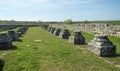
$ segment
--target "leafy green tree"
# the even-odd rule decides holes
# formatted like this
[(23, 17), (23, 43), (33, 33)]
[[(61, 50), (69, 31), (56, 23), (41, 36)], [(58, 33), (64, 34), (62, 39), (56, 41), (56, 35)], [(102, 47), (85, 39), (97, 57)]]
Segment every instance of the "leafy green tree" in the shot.
[(73, 23), (72, 19), (68, 19), (63, 22), (66, 24), (73, 24)]
[(83, 21), (87, 24), (89, 23), (88, 20)]

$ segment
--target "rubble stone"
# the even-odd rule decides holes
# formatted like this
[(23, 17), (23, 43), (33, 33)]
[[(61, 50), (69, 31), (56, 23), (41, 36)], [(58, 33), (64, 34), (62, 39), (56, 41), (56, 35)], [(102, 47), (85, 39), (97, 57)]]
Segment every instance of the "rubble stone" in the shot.
[(56, 29), (54, 32), (55, 35), (58, 36), (59, 36), (59, 35), (61, 31), (60, 29)]
[(0, 36), (0, 50), (6, 50), (11, 48), (12, 44), (12, 39), (6, 34), (8, 33), (1, 33)]
[(87, 48), (96, 54), (102, 56), (112, 56), (116, 54), (116, 47), (108, 38), (108, 36), (102, 35), (96, 35), (94, 39), (89, 43), (88, 44), (90, 47)]
[(54, 33), (55, 29), (56, 28), (51, 28), (50, 32), (53, 33)]
[(66, 29), (62, 31), (61, 32), (59, 36), (60, 37), (64, 39), (69, 39), (70, 34), (68, 30)]
[(72, 36), (70, 36), (69, 41), (73, 43), (74, 44), (80, 45), (81, 44), (85, 44), (85, 37), (80, 33), (82, 32), (73, 32)]
[(8, 35), (11, 39), (12, 37), (12, 41), (16, 41), (18, 38), (18, 37), (14, 30), (8, 30)]

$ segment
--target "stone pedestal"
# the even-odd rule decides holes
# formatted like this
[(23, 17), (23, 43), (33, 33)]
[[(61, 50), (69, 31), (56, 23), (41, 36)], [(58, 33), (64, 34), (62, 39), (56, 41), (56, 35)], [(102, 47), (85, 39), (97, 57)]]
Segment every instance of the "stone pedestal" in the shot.
[(12, 40), (6, 33), (2, 33), (1, 35), (0, 33), (0, 50), (6, 50), (11, 48), (12, 44)]
[(48, 30), (49, 33), (52, 27), (49, 27)]
[(84, 36), (80, 33), (82, 32), (73, 32), (72, 36), (70, 36), (69, 41), (73, 43), (73, 44), (82, 45), (80, 44), (85, 44), (85, 37), (82, 37)]
[(60, 29), (56, 29), (54, 32), (55, 35), (58, 36), (59, 36), (59, 35), (61, 31)]
[(54, 33), (55, 29), (56, 28), (51, 28), (50, 32), (53, 33)]
[(63, 39), (69, 39), (70, 34), (68, 30), (66, 29), (62, 31), (61, 32), (59, 36), (60, 37)]
[(12, 41), (16, 41), (18, 38), (18, 37), (14, 30), (10, 30), (8, 31), (8, 35), (11, 39), (12, 37)]
[(42, 28), (46, 30), (48, 29), (49, 25), (42, 25)]
[(17, 32), (21, 32), (21, 34), (24, 34), (28, 29), (29, 28), (25, 26), (23, 27), (19, 27), (19, 30), (18, 28)]
[(89, 43), (88, 42), (89, 47), (87, 48), (96, 54), (102, 56), (112, 56), (116, 54), (116, 47), (117, 46), (113, 45), (113, 43), (109, 41), (108, 36), (102, 35), (96, 35), (94, 39)]

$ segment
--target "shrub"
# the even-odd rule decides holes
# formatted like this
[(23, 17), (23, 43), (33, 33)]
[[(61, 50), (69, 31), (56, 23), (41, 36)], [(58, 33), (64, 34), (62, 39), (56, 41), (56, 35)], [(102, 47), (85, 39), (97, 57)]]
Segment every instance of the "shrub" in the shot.
[(73, 23), (72, 19), (68, 19), (63, 22), (66, 24), (73, 24)]

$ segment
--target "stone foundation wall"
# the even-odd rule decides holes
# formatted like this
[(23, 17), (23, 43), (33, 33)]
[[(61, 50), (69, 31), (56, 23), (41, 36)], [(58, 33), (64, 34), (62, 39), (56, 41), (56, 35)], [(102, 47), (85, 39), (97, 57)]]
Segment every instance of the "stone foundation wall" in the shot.
[(66, 24), (50, 24), (51, 27), (59, 28), (63, 29), (67, 29), (75, 31), (81, 31), (89, 33), (100, 34), (104, 34), (109, 36), (113, 36), (120, 37), (120, 25), (115, 25), (104, 23), (92, 23), (86, 24), (80, 23), (82, 24), (70, 24), (72, 25)]

